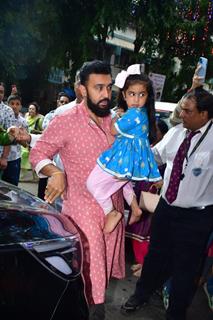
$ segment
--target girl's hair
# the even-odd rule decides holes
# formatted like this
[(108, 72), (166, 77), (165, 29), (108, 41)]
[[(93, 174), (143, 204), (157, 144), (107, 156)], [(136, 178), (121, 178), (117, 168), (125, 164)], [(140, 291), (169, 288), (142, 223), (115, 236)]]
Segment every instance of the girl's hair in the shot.
[(128, 107), (126, 102), (123, 96), (123, 92), (125, 93), (131, 84), (132, 85), (139, 83), (142, 84), (146, 87), (148, 94), (147, 100), (145, 106), (147, 110), (149, 125), (149, 137), (150, 143), (154, 142), (156, 138), (156, 127), (155, 108), (154, 91), (153, 89), (152, 82), (147, 75), (146, 75), (142, 73), (142, 74), (129, 75), (126, 80), (125, 84), (123, 88), (119, 90), (117, 101), (119, 109), (120, 108), (122, 108), (125, 112), (128, 108)]
[(164, 135), (168, 132), (169, 128), (167, 124), (164, 120), (160, 119), (157, 120), (157, 125), (162, 135)]

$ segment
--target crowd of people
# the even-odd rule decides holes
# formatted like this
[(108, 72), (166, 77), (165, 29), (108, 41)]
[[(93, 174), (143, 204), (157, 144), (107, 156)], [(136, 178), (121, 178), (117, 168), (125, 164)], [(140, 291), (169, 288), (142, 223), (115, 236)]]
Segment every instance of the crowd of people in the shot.
[[(140, 271), (135, 291), (121, 307), (121, 312), (128, 315), (145, 306), (155, 290), (167, 290), (166, 313), (166, 320), (185, 320), (188, 308), (192, 300), (199, 282), (205, 258), (212, 255), (212, 242), (208, 243), (213, 227), (213, 147), (212, 143), (213, 133), (212, 121), (213, 113), (213, 95), (203, 88), (201, 79), (195, 74), (191, 88), (182, 98), (171, 120), (173, 126), (169, 131), (165, 124), (156, 122), (154, 104), (154, 93), (151, 81), (140, 69), (140, 65), (133, 65), (118, 74), (114, 83), (119, 89), (118, 104), (113, 117), (111, 110), (112, 87), (113, 83), (110, 66), (102, 61), (95, 60), (83, 64), (82, 68), (77, 72), (75, 85), (76, 101), (70, 102), (66, 93), (58, 95), (57, 109), (43, 117), (36, 102), (30, 103), (28, 114), (23, 118), (20, 114), (21, 100), (8, 98), (8, 105), (3, 104), (4, 86), (0, 83), (0, 124), (7, 132), (9, 145), (14, 140), (27, 148), (29, 157), (25, 158), (40, 179), (40, 194), (43, 199), (52, 204), (60, 198), (61, 213), (67, 216), (76, 226), (81, 237), (83, 248), (83, 274), (85, 282), (85, 290), (90, 312), (90, 320), (103, 320), (105, 316), (105, 292), (111, 277), (122, 279), (125, 275), (125, 245), (124, 197), (131, 208), (129, 222), (133, 230), (128, 230), (128, 234), (136, 235), (134, 227), (144, 224), (145, 213), (140, 205), (141, 190), (161, 187), (161, 195), (154, 213), (149, 221), (149, 226), (145, 240), (140, 230), (136, 241), (145, 242), (147, 248), (134, 244), (136, 260)], [(3, 145), (0, 163), (3, 179), (12, 147), (16, 147), (16, 157), (11, 159), (12, 165), (21, 167), (19, 144), (15, 144), (11, 146)], [(207, 293), (213, 282), (210, 276), (204, 287)], [(131, 181), (136, 181), (134, 190)]]
[[(56, 109), (52, 110), (45, 116), (40, 113), (40, 105), (35, 101), (30, 102), (27, 107), (27, 113), (22, 113), (22, 99), (15, 85), (12, 85), (11, 93), (6, 99), (5, 94), (5, 86), (2, 81), (0, 84), (0, 97), (1, 113), (0, 117), (1, 137), (3, 139), (0, 146), (1, 156), (0, 174), (2, 180), (17, 186), (20, 181), (38, 181), (37, 175), (33, 169), (29, 160), (30, 149), (31, 149), (27, 143), (18, 144), (13, 142), (13, 137), (11, 134), (9, 140), (8, 133), (3, 131), (13, 127), (24, 128), (30, 134), (38, 135), (39, 136), (47, 126), (54, 115)], [(59, 92), (57, 98), (57, 107), (69, 104), (71, 98), (66, 92)], [(38, 189), (38, 196), (42, 199), (44, 199), (44, 190), (43, 183), (39, 181)], [(32, 178), (29, 180), (30, 173)]]

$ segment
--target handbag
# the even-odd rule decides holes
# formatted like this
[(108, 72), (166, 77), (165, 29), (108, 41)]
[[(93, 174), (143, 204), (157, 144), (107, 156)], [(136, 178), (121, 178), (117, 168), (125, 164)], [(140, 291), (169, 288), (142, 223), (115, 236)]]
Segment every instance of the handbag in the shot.
[(139, 206), (141, 209), (149, 212), (152, 213), (154, 212), (158, 204), (160, 197), (160, 195), (145, 191), (141, 191), (140, 199), (139, 202)]

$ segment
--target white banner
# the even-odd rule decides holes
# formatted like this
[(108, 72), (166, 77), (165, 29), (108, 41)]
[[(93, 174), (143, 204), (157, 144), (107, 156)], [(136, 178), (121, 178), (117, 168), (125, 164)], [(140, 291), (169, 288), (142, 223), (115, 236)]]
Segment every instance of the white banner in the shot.
[(161, 74), (153, 73), (150, 72), (149, 74), (149, 78), (152, 80), (155, 94), (155, 99), (156, 101), (160, 101), (161, 99), (162, 94), (166, 77), (166, 76)]

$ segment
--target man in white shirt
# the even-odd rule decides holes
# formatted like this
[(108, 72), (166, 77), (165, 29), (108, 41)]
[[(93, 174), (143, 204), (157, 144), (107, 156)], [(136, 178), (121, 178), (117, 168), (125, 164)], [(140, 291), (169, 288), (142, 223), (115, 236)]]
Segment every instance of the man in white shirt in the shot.
[[(162, 140), (153, 148), (155, 158), (159, 165), (166, 163), (162, 195), (153, 217), (149, 251), (144, 263), (141, 276), (136, 285), (135, 292), (122, 307), (122, 312), (128, 314), (140, 308), (147, 303), (152, 293), (163, 285), (166, 280), (171, 277), (171, 288), (166, 320), (185, 320), (187, 309), (190, 304), (196, 289), (196, 280), (199, 276), (208, 238), (213, 228), (213, 127), (212, 123), (213, 113), (213, 95), (201, 88), (197, 88), (185, 95), (182, 101), (180, 115), (182, 123), (169, 130)], [(170, 180), (178, 170), (173, 168), (173, 164), (177, 162), (176, 154), (185, 137), (192, 132), (194, 133), (189, 149), (185, 156), (179, 180), (177, 176), (175, 178), (178, 182), (177, 194), (174, 193), (175, 188), (173, 185), (173, 199), (170, 198), (169, 189), (172, 185)]]
[(59, 106), (58, 107), (55, 111), (54, 114), (54, 116), (58, 115), (70, 109), (75, 106), (75, 105), (80, 103), (82, 100), (82, 96), (79, 88), (80, 86), (80, 80), (79, 75), (80, 71), (78, 69), (75, 76), (75, 78), (74, 89), (76, 97), (76, 99), (75, 100), (63, 105)]
[[(15, 124), (15, 116), (13, 110), (3, 102), (5, 91), (4, 83), (0, 82), (0, 127), (1, 127), (6, 130), (12, 126), (16, 125)], [(10, 150), (10, 146), (0, 146), (0, 177), (2, 174), (4, 169), (5, 170), (7, 167), (7, 163), (8, 157)]]
[[(2, 180), (3, 180), (14, 185), (18, 186), (21, 166), (21, 147), (19, 144), (15, 144), (10, 146), (10, 150), (7, 161), (7, 166), (2, 175)], [(22, 105), (21, 101), (21, 97), (16, 94), (17, 95), (10, 95), (7, 100), (8, 106), (13, 110), (15, 117), (15, 126), (19, 128), (20, 127), (24, 127), (22, 128), (28, 129), (28, 125), (26, 120), (20, 113), (20, 112)]]
[[(70, 98), (67, 94), (63, 92), (59, 92), (58, 94), (57, 101), (57, 108), (61, 106), (63, 106), (69, 104)], [(49, 122), (53, 119), (55, 111), (57, 110), (55, 109), (51, 110), (49, 113), (48, 112), (45, 116), (42, 123), (42, 128), (43, 130), (48, 126)]]

